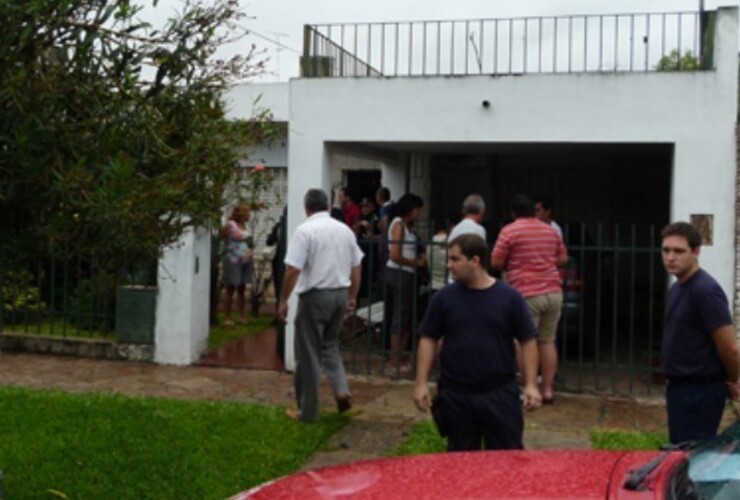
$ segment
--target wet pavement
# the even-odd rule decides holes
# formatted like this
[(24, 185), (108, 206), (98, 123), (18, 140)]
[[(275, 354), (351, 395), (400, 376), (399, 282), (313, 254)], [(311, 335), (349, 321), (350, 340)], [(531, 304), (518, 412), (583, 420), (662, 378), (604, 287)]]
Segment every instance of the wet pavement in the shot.
[[(175, 367), (145, 363), (102, 360), (3, 352), (0, 356), (0, 385), (42, 389), (57, 389), (75, 393), (86, 392), (118, 393), (133, 396), (146, 396), (219, 401), (235, 401), (291, 407), (295, 404), (291, 374), (281, 371), (202, 366)], [(307, 468), (385, 456), (406, 438), (413, 424), (430, 418), (415, 409), (412, 399), (413, 385), (408, 381), (393, 381), (389, 379), (353, 376), (350, 380), (354, 406), (350, 423), (330, 440), (326, 447), (305, 464)], [(526, 415), (525, 446), (531, 449), (574, 449), (590, 447), (589, 432), (598, 428), (657, 431), (665, 431), (664, 399), (660, 396), (638, 399), (625, 399), (556, 393), (555, 404), (545, 406)], [(328, 383), (324, 381), (321, 394), (322, 409), (335, 412), (335, 404)], [(725, 425), (738, 418), (729, 405), (725, 417)]]

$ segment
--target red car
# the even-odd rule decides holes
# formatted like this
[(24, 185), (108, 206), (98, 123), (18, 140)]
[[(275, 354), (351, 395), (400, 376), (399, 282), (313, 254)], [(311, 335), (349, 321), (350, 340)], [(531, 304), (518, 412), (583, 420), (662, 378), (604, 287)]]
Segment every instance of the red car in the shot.
[(638, 452), (577, 450), (471, 452), (423, 455), (360, 462), (297, 473), (259, 486), (235, 496), (231, 500), (254, 499), (387, 499), (391, 498), (416, 499), (487, 498), (532, 499), (719, 499), (740, 500), (740, 421), (716, 439), (703, 445), (663, 452), (653, 451)]

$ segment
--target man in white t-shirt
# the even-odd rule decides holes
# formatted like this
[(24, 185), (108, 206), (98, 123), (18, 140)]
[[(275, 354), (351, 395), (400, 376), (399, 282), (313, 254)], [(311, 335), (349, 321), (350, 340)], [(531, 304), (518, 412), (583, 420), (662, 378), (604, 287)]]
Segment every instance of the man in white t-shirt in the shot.
[(453, 228), (448, 237), (448, 242), (452, 241), (459, 236), (463, 234), (474, 234), (480, 236), (485, 243), (487, 237), (485, 228), (481, 224), (485, 214), (486, 207), (485, 202), (481, 196), (477, 194), (470, 194), (464, 199), (462, 207), (463, 219)]
[(294, 289), (299, 296), (295, 322), (294, 346), (296, 357), (294, 380), (298, 411), (289, 410), (285, 413), (292, 418), (314, 423), (319, 419), (319, 394), (320, 372), (322, 366), (332, 385), (339, 412), (347, 411), (351, 406), (351, 397), (344, 367), (339, 350), (339, 332), (345, 315), (354, 310), (361, 277), (361, 264), (363, 253), (357, 244), (355, 235), (348, 226), (330, 217), (326, 192), (319, 189), (309, 189), (304, 197), (304, 208), (308, 219), (298, 226), (289, 243), (285, 259), (285, 275), (278, 305), (278, 318), (284, 322), (287, 317), (287, 302)]

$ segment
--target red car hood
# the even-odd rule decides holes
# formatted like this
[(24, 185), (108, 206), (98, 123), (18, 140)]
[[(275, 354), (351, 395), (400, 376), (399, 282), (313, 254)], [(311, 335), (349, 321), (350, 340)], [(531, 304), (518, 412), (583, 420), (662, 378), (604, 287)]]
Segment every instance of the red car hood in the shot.
[(587, 499), (605, 499), (609, 494), (621, 498), (653, 498), (653, 492), (638, 494), (629, 492), (623, 497), (618, 490), (628, 471), (644, 464), (660, 453), (654, 452), (594, 451), (588, 450), (544, 451), (504, 451), (433, 454), (360, 462), (297, 473), (260, 486), (237, 495), (232, 499), (284, 499), (295, 498), (308, 499), (331, 498), (381, 499), (396, 498), (410, 499), (493, 498), (540, 499), (568, 498)]

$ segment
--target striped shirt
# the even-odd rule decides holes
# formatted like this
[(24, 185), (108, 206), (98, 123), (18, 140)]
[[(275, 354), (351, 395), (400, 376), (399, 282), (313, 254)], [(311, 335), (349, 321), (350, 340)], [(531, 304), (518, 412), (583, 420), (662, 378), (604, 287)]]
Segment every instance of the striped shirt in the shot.
[(568, 255), (561, 236), (550, 226), (533, 217), (521, 217), (506, 226), (501, 230), (491, 256), (504, 261), (508, 282), (522, 294), (524, 298), (562, 291), (561, 280), (557, 265), (557, 258), (562, 255)]

